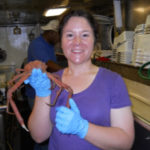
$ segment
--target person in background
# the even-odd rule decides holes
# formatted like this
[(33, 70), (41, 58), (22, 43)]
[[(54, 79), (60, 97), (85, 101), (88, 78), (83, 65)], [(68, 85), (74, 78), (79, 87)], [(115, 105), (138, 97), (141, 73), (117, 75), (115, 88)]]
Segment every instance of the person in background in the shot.
[(58, 30), (59, 21), (57, 20), (51, 20), (47, 25), (43, 26), (41, 26), (42, 31), (43, 29), (43, 34), (42, 34), (38, 37), (33, 40), (30, 44), (28, 50), (28, 61), (40, 60), (44, 62), (48, 62), (46, 61), (51, 60), (55, 62), (56, 62), (56, 58), (54, 49), (54, 45), (57, 43), (59, 38), (57, 30)]
[(58, 87), (50, 91), (51, 83), (46, 74), (39, 69), (33, 69), (31, 76), (24, 82), (30, 84), (35, 89), (36, 93), (34, 106), (28, 121), (28, 127), (32, 137), (35, 141), (39, 143), (49, 138), (49, 150), (125, 150), (129, 150), (132, 146), (134, 139), (134, 122), (131, 107), (131, 102), (124, 81), (120, 75), (105, 68), (94, 65), (91, 60), (91, 56), (98, 37), (97, 25), (93, 17), (89, 12), (82, 9), (69, 10), (63, 17), (60, 23), (59, 29), (59, 33), (61, 41), (61, 46), (64, 54), (68, 62), (68, 67), (65, 68), (57, 72), (63, 82), (69, 85), (73, 90), (72, 98), (69, 100), (70, 108), (66, 107), (68, 92), (64, 90), (59, 97), (55, 106), (51, 108), (48, 104), (54, 101)]
[[(52, 20), (46, 25), (41, 27), (41, 28), (43, 31), (43, 33), (38, 37), (33, 40), (32, 41), (29, 46), (28, 49), (27, 62), (30, 62), (35, 60), (39, 60), (45, 63), (53, 64), (53, 65), (57, 66), (56, 63), (56, 57), (54, 47), (57, 42), (58, 42), (59, 38), (57, 30), (58, 30), (59, 21), (57, 20)], [(27, 96), (28, 102), (29, 105), (31, 110), (32, 110), (34, 102), (35, 96), (35, 92), (33, 88), (29, 85), (26, 85), (25, 88), (25, 95)], [(47, 150), (48, 145), (46, 141), (45, 143), (39, 144), (35, 144), (34, 149), (35, 150)]]

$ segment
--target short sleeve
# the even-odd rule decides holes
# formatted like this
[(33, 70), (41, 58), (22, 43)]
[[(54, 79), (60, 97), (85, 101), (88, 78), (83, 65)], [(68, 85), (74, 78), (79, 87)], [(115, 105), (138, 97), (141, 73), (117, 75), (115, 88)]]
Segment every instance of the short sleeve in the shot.
[(129, 106), (131, 106), (131, 103), (127, 89), (127, 88), (121, 76), (119, 74), (114, 81), (113, 88), (112, 86), (111, 93), (111, 108), (119, 108)]

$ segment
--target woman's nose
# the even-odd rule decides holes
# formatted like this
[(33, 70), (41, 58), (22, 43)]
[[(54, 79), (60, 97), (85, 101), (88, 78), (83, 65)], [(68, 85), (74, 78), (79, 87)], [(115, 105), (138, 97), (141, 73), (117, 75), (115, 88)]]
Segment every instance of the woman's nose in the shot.
[(74, 40), (74, 44), (78, 45), (82, 42), (81, 41), (80, 37), (75, 37)]

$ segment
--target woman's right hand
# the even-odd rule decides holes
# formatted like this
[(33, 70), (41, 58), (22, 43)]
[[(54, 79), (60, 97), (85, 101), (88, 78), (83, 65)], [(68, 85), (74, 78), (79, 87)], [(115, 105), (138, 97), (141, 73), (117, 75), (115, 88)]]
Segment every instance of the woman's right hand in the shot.
[(45, 97), (50, 95), (51, 93), (51, 89), (50, 91), (51, 86), (51, 82), (49, 78), (48, 79), (47, 74), (42, 72), (41, 69), (34, 68), (32, 71), (31, 75), (23, 82), (26, 84), (30, 84), (35, 90), (36, 95), (40, 97)]

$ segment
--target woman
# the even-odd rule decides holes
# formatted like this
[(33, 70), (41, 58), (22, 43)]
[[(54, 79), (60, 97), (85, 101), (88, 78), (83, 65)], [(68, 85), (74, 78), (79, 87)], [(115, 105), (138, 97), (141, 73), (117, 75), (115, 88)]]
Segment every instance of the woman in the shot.
[(131, 148), (134, 138), (134, 131), (133, 118), (130, 106), (131, 104), (125, 85), (120, 75), (104, 68), (100, 67), (100, 68), (92, 64), (91, 59), (92, 52), (97, 39), (97, 27), (91, 14), (83, 10), (77, 9), (69, 12), (64, 16), (60, 23), (59, 31), (61, 40), (61, 44), (64, 54), (68, 61), (68, 67), (58, 72), (63, 82), (69, 85), (73, 90), (73, 95), (69, 102), (70, 102), (70, 108), (66, 107), (67, 96), (68, 92), (64, 91), (60, 95), (55, 107), (50, 108), (47, 104), (52, 103), (56, 94), (57, 89), (50, 91), (50, 82), (46, 75), (38, 69), (34, 69), (28, 81), (35, 90), (36, 92), (36, 98), (33, 110), (28, 121), (28, 126), (33, 139), (37, 142), (41, 142), (49, 138), (49, 150), (96, 150), (100, 149), (109, 150), (126, 150)]

